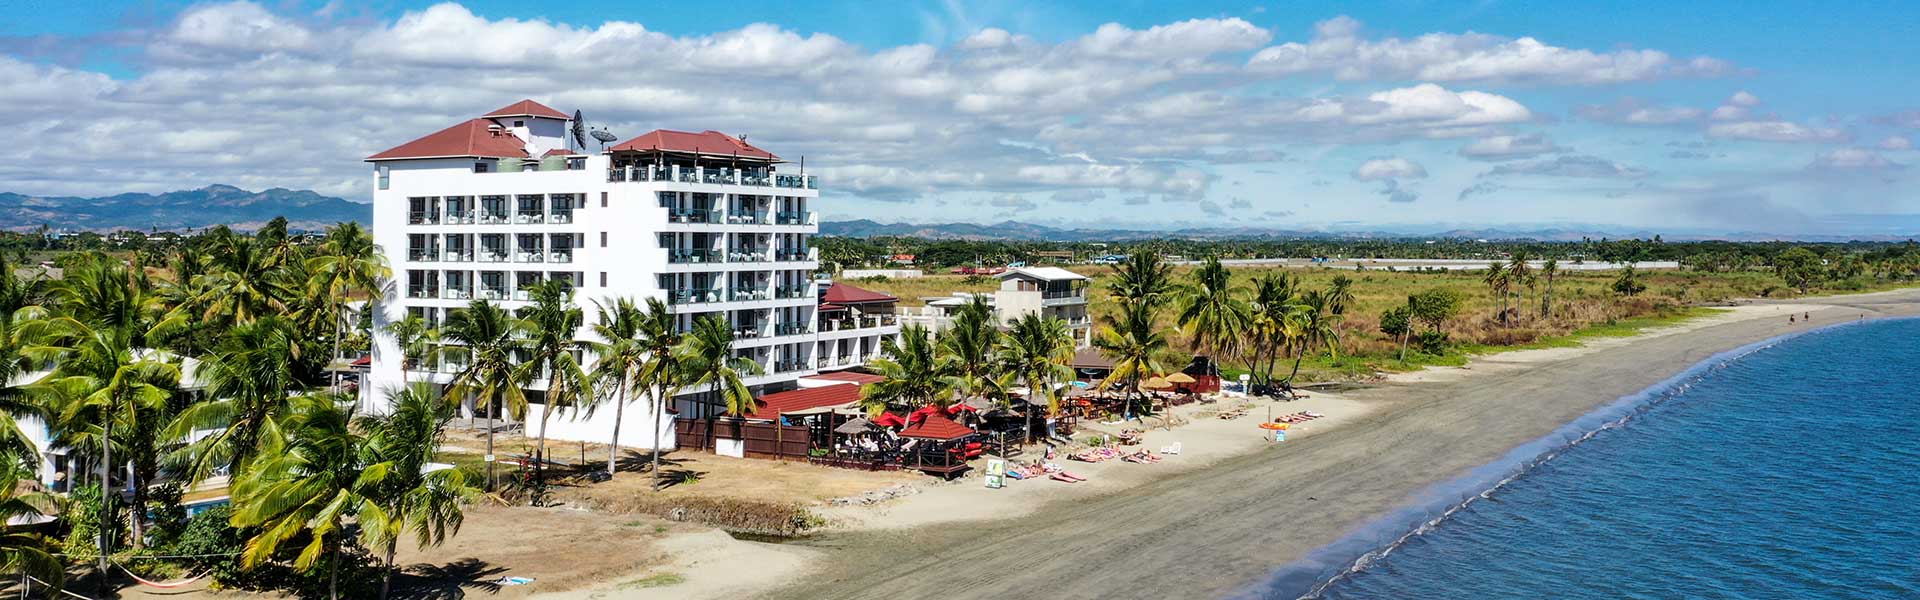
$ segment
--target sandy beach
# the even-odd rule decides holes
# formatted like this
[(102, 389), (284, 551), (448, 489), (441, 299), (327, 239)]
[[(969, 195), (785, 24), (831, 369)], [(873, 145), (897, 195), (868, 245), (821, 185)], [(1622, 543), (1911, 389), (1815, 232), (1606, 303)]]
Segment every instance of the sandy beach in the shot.
[[(1150, 431), (1148, 448), (1182, 440), (1184, 456), (1155, 465), (1071, 463), (1090, 483), (1023, 482), (995, 491), (925, 486), (927, 492), (882, 506), (830, 511), (840, 530), (798, 543), (779, 546), (737, 542), (721, 552), (772, 552), (782, 557), (778, 576), (733, 576), (732, 584), (714, 589), (691, 578), (676, 597), (710, 597), (721, 588), (729, 595), (756, 588), (766, 597), (873, 598), (1062, 598), (1217, 597), (1238, 593), (1269, 574), (1414, 499), (1421, 490), (1481, 466), (1595, 408), (1653, 385), (1717, 353), (1771, 337), (1857, 319), (1920, 314), (1920, 289), (1736, 306), (1727, 312), (1627, 338), (1593, 340), (1581, 347), (1504, 353), (1476, 359), (1466, 367), (1397, 375), (1378, 385), (1275, 406), (1276, 413), (1312, 410), (1331, 415), (1278, 445), (1226, 430), (1251, 429), (1256, 420), (1200, 419), (1172, 431)], [(1812, 323), (1787, 323), (1787, 314), (1813, 313)]]

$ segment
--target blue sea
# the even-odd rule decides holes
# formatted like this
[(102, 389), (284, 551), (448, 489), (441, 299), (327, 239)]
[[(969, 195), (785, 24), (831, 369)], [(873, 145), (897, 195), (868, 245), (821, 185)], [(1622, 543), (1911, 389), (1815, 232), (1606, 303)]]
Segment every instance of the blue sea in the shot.
[(1423, 523), (1404, 523), (1352, 569), (1331, 579), (1322, 570), (1316, 591), (1275, 587), (1262, 594), (1277, 598), (1375, 599), (1602, 598), (1689, 599), (1920, 599), (1920, 320), (1905, 319), (1843, 325), (1748, 347), (1717, 358), (1657, 388), (1609, 407), (1529, 451), (1535, 456), (1518, 462), (1463, 503), (1429, 509)]

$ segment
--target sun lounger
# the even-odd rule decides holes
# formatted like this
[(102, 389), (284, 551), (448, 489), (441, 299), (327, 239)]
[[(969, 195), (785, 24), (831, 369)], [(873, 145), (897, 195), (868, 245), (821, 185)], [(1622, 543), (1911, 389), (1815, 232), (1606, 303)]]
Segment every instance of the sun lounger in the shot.
[(1168, 455), (1176, 455), (1180, 454), (1183, 445), (1179, 442), (1174, 442), (1174, 443), (1161, 449), (1160, 453)]

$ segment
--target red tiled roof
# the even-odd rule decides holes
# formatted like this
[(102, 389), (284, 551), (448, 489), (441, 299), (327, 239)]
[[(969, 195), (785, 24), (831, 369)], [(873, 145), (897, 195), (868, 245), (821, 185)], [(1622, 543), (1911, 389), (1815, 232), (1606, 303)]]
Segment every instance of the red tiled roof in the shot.
[(550, 149), (543, 154), (543, 156), (578, 156), (579, 154), (573, 151), (565, 149)]
[(557, 110), (534, 101), (530, 99), (526, 99), (488, 113), (482, 117), (530, 116), (570, 120), (570, 116)]
[(885, 377), (878, 375), (853, 371), (840, 371), (820, 373), (805, 377), (807, 379), (850, 382), (861, 385), (883, 381)]
[(820, 296), (823, 303), (842, 304), (852, 304), (882, 302), (894, 302), (898, 300), (895, 296), (863, 289), (842, 283), (835, 282)]
[(899, 435), (903, 437), (909, 437), (940, 440), (950, 440), (972, 435), (975, 431), (944, 416), (936, 414), (928, 416), (923, 420), (904, 429)]
[(455, 157), (528, 158), (523, 141), (509, 132), (494, 135), (488, 127), (497, 124), (488, 119), (478, 117), (453, 126), (368, 157), (368, 161), (416, 158)]
[(804, 388), (764, 395), (757, 399), (760, 407), (745, 418), (769, 420), (774, 419), (779, 414), (824, 407), (843, 405), (858, 401), (861, 396), (861, 386), (836, 384), (812, 388)]
[(613, 146), (609, 151), (641, 151), (658, 150), (720, 156), (735, 156), (775, 161), (780, 160), (778, 156), (747, 143), (743, 140), (720, 132), (709, 130), (698, 133), (685, 132), (661, 129), (646, 133)]

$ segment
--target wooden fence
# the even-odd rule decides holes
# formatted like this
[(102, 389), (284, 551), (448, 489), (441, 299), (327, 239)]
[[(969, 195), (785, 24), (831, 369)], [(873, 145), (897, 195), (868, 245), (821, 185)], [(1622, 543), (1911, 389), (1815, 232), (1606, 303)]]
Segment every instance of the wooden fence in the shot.
[(717, 440), (744, 440), (744, 454), (751, 458), (808, 459), (810, 447), (808, 426), (783, 426), (762, 422), (748, 422), (738, 419), (718, 418), (713, 420), (699, 419), (675, 419), (676, 444), (678, 448), (696, 448), (711, 452), (715, 451)]

